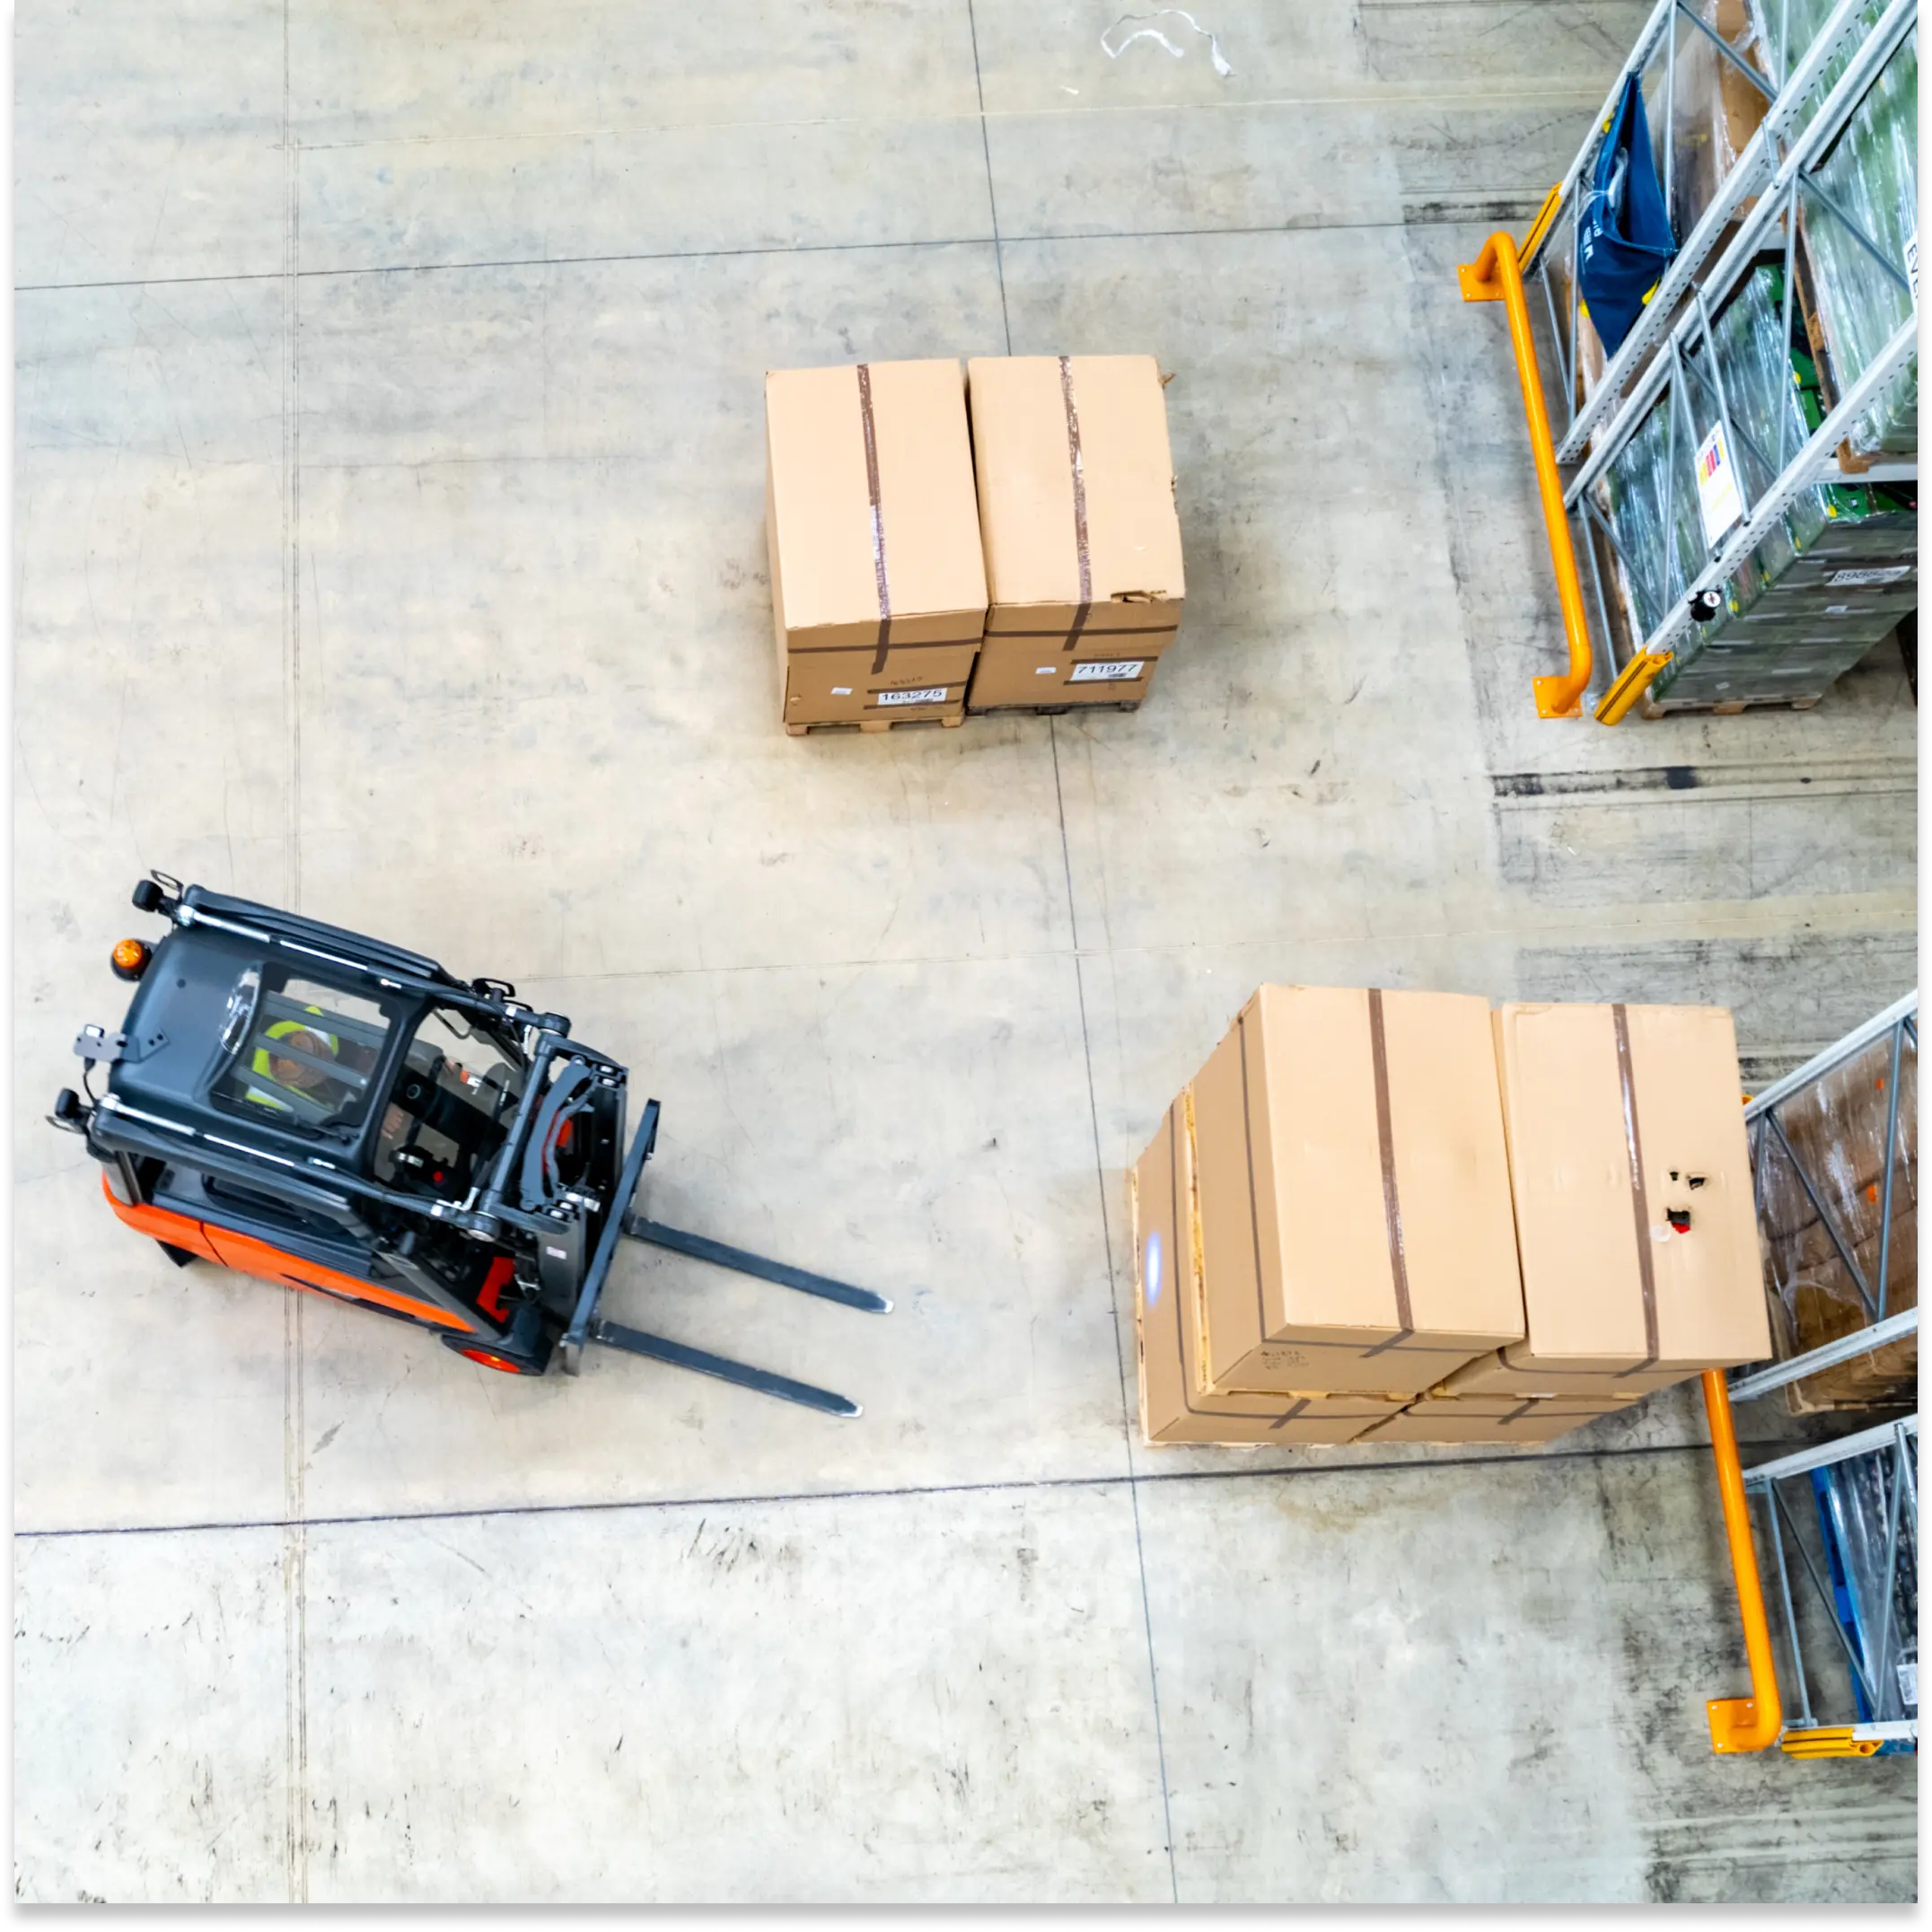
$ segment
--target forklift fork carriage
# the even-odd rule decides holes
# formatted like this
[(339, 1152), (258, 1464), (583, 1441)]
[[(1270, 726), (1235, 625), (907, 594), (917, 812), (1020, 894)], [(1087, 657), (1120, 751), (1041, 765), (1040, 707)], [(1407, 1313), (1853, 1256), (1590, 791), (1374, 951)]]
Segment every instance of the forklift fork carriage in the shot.
[[(659, 1102), (647, 1099), (626, 1148), (628, 1070), (571, 1036), (568, 1018), (534, 1010), (501, 979), (460, 980), (431, 959), (296, 915), (182, 883), (158, 871), (134, 888), (134, 906), (171, 922), (159, 942), (121, 941), (112, 968), (136, 987), (119, 1032), (87, 1025), (75, 1041), (85, 1096), (63, 1088), (49, 1119), (86, 1139), (114, 1213), (181, 1264), (202, 1259), (424, 1326), (467, 1359), (509, 1374), (542, 1374), (553, 1358), (575, 1375), (587, 1343), (645, 1356), (834, 1415), (857, 1416), (858, 1405), (825, 1390), (607, 1320), (599, 1310), (619, 1240), (634, 1239), (863, 1311), (887, 1312), (884, 1296), (645, 1218), (633, 1206), (659, 1127)], [(106, 1090), (96, 1096), (87, 1076), (106, 1067)]]

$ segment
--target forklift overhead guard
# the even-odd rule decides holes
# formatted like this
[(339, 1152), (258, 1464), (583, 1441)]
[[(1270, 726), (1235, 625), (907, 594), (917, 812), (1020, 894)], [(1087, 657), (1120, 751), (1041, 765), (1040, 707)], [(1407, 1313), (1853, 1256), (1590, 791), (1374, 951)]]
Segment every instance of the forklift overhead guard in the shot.
[[(88, 1025), (75, 1041), (86, 1097), (63, 1088), (49, 1120), (86, 1138), (114, 1213), (181, 1265), (203, 1260), (424, 1326), (468, 1359), (503, 1373), (542, 1374), (554, 1357), (574, 1375), (588, 1342), (639, 1354), (832, 1414), (856, 1417), (858, 1406), (830, 1392), (603, 1319), (599, 1307), (619, 1239), (637, 1239), (863, 1311), (884, 1313), (891, 1304), (874, 1293), (647, 1220), (632, 1208), (657, 1133), (659, 1103), (647, 1099), (626, 1147), (628, 1073), (622, 1065), (572, 1039), (566, 1017), (534, 1011), (502, 979), (460, 980), (428, 957), (155, 873), (135, 886), (135, 908), (170, 921), (158, 942), (122, 941), (111, 963), (136, 986), (119, 1031)], [(87, 1076), (105, 1066), (105, 1090), (96, 1096)]]

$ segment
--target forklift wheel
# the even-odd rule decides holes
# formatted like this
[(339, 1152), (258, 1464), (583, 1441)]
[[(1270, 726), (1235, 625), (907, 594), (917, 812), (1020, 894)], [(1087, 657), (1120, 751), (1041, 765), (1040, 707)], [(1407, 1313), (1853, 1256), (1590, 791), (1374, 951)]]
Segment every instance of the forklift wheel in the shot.
[(507, 1374), (529, 1375), (541, 1375), (545, 1366), (487, 1347), (469, 1344), (452, 1334), (442, 1338), (445, 1346), (461, 1356), (480, 1366)]
[(162, 1251), (177, 1268), (185, 1268), (200, 1258), (190, 1251), (162, 1242), (157, 1242)]

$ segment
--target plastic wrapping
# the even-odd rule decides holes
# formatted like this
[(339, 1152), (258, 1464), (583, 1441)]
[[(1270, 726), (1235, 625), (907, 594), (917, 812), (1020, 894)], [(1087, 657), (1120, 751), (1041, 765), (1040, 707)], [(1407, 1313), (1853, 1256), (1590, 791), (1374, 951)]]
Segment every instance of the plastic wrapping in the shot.
[[(1775, 1114), (1805, 1178), (1770, 1130), (1758, 1164), (1758, 1212), (1776, 1358), (1784, 1361), (1869, 1325), (1874, 1316), (1866, 1307), (1838, 1247), (1843, 1242), (1875, 1300), (1883, 1224), (1884, 1158), (1892, 1039), (1889, 1032), (1782, 1102)], [(1787, 1391), (1793, 1412), (1910, 1406), (1915, 1399), (1918, 1347), (1913, 1335), (1806, 1378)], [(1901, 1050), (1897, 1137), (1884, 1304), (1888, 1315), (1917, 1305), (1917, 1052), (1908, 1038)]]
[(1813, 1486), (1833, 1562), (1833, 1580), (1844, 1588), (1839, 1615), (1875, 1696), (1867, 1699), (1854, 1679), (1854, 1694), (1863, 1720), (1884, 1723), (1916, 1716), (1916, 1512), (1906, 1498), (1901, 1497), (1889, 1594), (1886, 1553), (1892, 1532), (1892, 1493), (1897, 1481), (1895, 1456), (1888, 1448), (1814, 1471)]
[[(1835, 381), (1841, 391), (1857, 381), (1914, 312), (1913, 294), (1846, 225), (1848, 216), (1902, 274), (1916, 257), (1917, 172), (1916, 28), (1881, 72), (1813, 178), (1815, 190), (1804, 195), (1801, 220), (1814, 277), (1818, 315)], [(1860, 457), (1917, 455), (1917, 356), (1859, 417), (1848, 441)]]
[[(1680, 239), (1689, 236), (1756, 131), (1769, 105), (1769, 98), (1695, 26), (1678, 24), (1671, 121), (1672, 170), (1669, 201), (1673, 227)], [(1744, 57), (1756, 63), (1757, 24), (1747, 16), (1743, 0), (1699, 0), (1698, 16)]]
[[(1686, 632), (1649, 690), (1654, 704), (1680, 706), (1814, 700), (1916, 606), (1916, 515), (1910, 496), (1857, 486), (1822, 486), (1804, 492), (1723, 586), (1721, 615)], [(1676, 404), (1667, 391), (1609, 468), (1604, 492), (1620, 554), (1614, 574), (1626, 602), (1631, 645), (1653, 631), (1708, 561), (1694, 469), (1696, 442), (1718, 417), (1719, 384), (1729, 421), (1733, 459), (1747, 494), (1754, 499), (1780, 475), (1822, 419), (1823, 405), (1810, 357), (1784, 348), (1784, 280), (1781, 265), (1764, 264), (1751, 274), (1712, 326), (1710, 347), (1693, 343)], [(1668, 408), (1680, 410), (1668, 487), (1671, 541), (1664, 542)]]

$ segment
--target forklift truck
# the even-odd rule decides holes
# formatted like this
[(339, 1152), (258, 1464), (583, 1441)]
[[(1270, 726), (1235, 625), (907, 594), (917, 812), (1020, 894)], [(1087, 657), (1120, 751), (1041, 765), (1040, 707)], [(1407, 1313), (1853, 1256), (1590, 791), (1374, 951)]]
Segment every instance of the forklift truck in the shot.
[[(181, 1265), (206, 1260), (424, 1327), (467, 1360), (505, 1374), (543, 1374), (554, 1358), (575, 1375), (589, 1343), (636, 1353), (839, 1417), (861, 1413), (844, 1396), (604, 1319), (599, 1305), (620, 1240), (636, 1239), (865, 1312), (889, 1311), (884, 1296), (645, 1218), (633, 1205), (658, 1132), (659, 1102), (646, 1099), (626, 1147), (628, 1069), (571, 1037), (568, 1018), (531, 1009), (505, 980), (460, 979), (429, 958), (288, 912), (216, 893), (155, 872), (134, 888), (134, 907), (171, 922), (158, 943), (126, 938), (113, 949), (112, 970), (136, 988), (119, 1032), (89, 1024), (75, 1041), (84, 1094), (63, 1088), (49, 1120), (86, 1139), (114, 1214)], [(90, 1076), (105, 1067), (105, 1089), (96, 1096)]]

